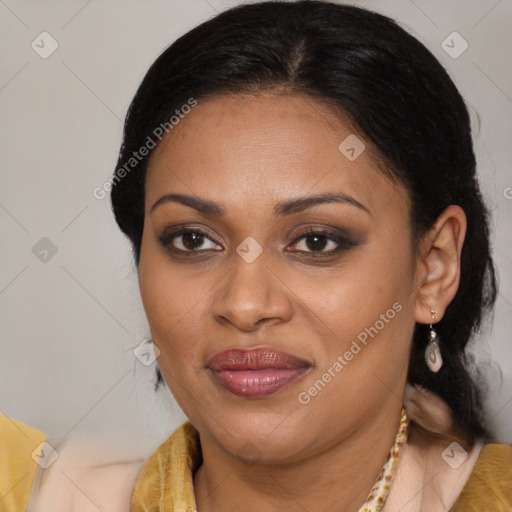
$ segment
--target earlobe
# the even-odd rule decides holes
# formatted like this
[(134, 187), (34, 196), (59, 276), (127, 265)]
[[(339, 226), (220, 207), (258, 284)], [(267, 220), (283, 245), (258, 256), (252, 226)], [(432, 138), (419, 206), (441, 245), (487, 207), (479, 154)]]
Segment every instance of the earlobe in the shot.
[(431, 308), (437, 311), (436, 317), (438, 321), (442, 318), (447, 307), (455, 296), (458, 289), (460, 278), (460, 263), (467, 223), (466, 216), (461, 207), (455, 205), (451, 205), (443, 211), (432, 228), (425, 236), (421, 244), (421, 254), (418, 269), (418, 283), (416, 307), (416, 323), (431, 324)]

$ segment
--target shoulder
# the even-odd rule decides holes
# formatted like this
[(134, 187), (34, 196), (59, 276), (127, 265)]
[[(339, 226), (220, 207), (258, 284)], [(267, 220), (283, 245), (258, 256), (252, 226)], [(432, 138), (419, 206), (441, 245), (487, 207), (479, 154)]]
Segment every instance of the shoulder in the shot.
[(457, 501), (452, 509), (452, 512), (487, 510), (510, 512), (512, 506), (512, 445), (504, 443), (489, 443), (484, 445), (469, 477)]
[(408, 439), (402, 449), (396, 475), (384, 510), (417, 510), (461, 512), (480, 512), (484, 511), (501, 512), (512, 512), (512, 446), (501, 443), (491, 443), (485, 444), (480, 440), (471, 444), (467, 439), (450, 437), (426, 430), (417, 424), (411, 422)]
[(84, 453), (84, 446), (79, 449), (64, 444), (58, 447), (59, 453), (59, 459), (49, 468), (44, 471), (35, 485), (30, 503), (30, 512), (96, 512), (100, 510), (104, 512), (127, 512), (130, 507), (131, 497), (137, 476), (144, 462), (140, 460), (108, 463), (100, 465), (91, 465), (86, 462), (87, 457)]
[(499, 475), (504, 477), (507, 476), (512, 477), (512, 445), (504, 443), (493, 443), (488, 443), (483, 446), (478, 460), (473, 472), (478, 474), (483, 478), (487, 479), (491, 476), (495, 478)]
[(91, 463), (94, 454), (97, 460), (98, 448), (89, 446), (74, 446), (67, 441), (53, 445), (47, 441), (47, 436), (40, 431), (0, 413), (0, 495), (2, 499), (2, 512), (16, 512), (28, 510), (32, 512), (96, 512), (100, 509), (104, 512), (127, 512), (130, 507), (131, 497), (138, 473), (144, 462), (143, 460), (120, 461), (100, 465)]

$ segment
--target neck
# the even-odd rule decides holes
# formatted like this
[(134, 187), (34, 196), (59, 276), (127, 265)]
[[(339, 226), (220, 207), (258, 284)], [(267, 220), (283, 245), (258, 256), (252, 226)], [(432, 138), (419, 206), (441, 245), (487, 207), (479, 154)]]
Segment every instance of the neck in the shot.
[(201, 440), (203, 463), (194, 475), (194, 489), (196, 500), (197, 512), (211, 512), (215, 511), (232, 512), (243, 510), (249, 512), (264, 510), (270, 512), (315, 510), (315, 512), (353, 512), (363, 505), (378, 475), (395, 440), (398, 430), (402, 405), (394, 401), (381, 409), (380, 413), (356, 430), (353, 434), (312, 457), (291, 463), (275, 464), (256, 463), (252, 466), (229, 455), (210, 440)]

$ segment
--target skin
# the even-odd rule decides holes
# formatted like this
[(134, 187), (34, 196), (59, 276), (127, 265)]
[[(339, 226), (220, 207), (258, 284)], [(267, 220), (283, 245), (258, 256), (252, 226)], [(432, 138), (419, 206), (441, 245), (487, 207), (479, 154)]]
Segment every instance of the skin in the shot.
[[(204, 461), (194, 476), (197, 511), (354, 511), (363, 504), (396, 437), (405, 386), (414, 322), (431, 324), (431, 306), (437, 311), (434, 323), (440, 320), (457, 290), (466, 221), (462, 208), (450, 205), (421, 242), (417, 256), (412, 251), (408, 192), (379, 171), (370, 143), (359, 133), (367, 148), (355, 161), (349, 161), (337, 148), (355, 130), (343, 118), (316, 100), (296, 95), (265, 93), (203, 99), (166, 137), (152, 155), (146, 180), (145, 219), (139, 270), (140, 289), (154, 344), (160, 349), (159, 366), (172, 393), (200, 435)], [(257, 400), (238, 397), (219, 387), (206, 365), (209, 358), (221, 350), (270, 346), (302, 358), (310, 364), (309, 370), (298, 380), (274, 394)], [(309, 389), (365, 329), (371, 326), (397, 302), (401, 309), (306, 406), (298, 401), (298, 393)], [(274, 215), (275, 204), (300, 197), (332, 192), (347, 194), (365, 208), (346, 202), (323, 203), (286, 215)], [(344, 229), (353, 245), (335, 254), (319, 257), (312, 238), (299, 237), (309, 227), (335, 234)], [(219, 204), (225, 216), (206, 214), (178, 202), (165, 202), (151, 209), (163, 195), (187, 194)], [(166, 247), (158, 238), (182, 225), (203, 230), (208, 236), (196, 244), (199, 250), (185, 252), (184, 237), (168, 238)], [(249, 264), (235, 250), (247, 236), (254, 238), (264, 251)], [(338, 246), (324, 238), (326, 245), (318, 250), (328, 253)]]
[[(59, 456), (56, 461), (44, 470), (39, 468), (32, 486), (28, 510), (32, 512), (99, 512), (126, 512), (130, 507), (131, 498), (137, 477), (145, 461), (141, 460), (133, 460), (116, 463), (98, 464), (97, 462), (102, 456), (96, 445), (87, 443), (72, 443), (69, 438), (53, 445)], [(31, 460), (29, 452), (26, 456)]]

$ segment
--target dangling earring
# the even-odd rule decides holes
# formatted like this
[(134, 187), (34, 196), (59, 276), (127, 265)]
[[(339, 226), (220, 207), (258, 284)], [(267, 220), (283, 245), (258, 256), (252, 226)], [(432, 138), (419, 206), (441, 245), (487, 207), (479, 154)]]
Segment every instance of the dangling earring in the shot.
[[(425, 354), (425, 359), (428, 369), (436, 374), (439, 371), (443, 364), (443, 362), (437, 338), (437, 334), (433, 328), (431, 322), (430, 326), (429, 341), (426, 347)], [(434, 321), (437, 311), (431, 309), (432, 318), (432, 322)]]

